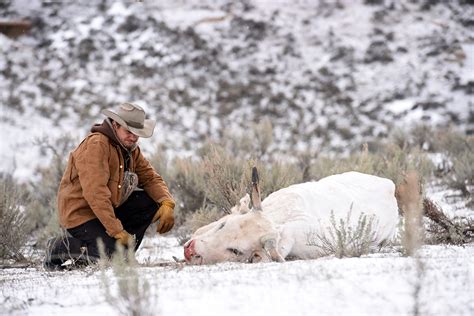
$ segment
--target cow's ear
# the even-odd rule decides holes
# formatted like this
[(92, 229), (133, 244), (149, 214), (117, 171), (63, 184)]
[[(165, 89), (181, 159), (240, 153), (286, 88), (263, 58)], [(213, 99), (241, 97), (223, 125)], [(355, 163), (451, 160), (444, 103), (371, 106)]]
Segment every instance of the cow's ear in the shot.
[(249, 206), (250, 202), (250, 198), (249, 194), (246, 194), (245, 196), (240, 199), (240, 205), (239, 209), (241, 214), (244, 214), (250, 211)]
[(261, 250), (257, 250), (253, 252), (249, 259), (249, 262), (252, 263), (266, 262), (270, 262), (272, 261), (270, 257), (266, 254), (264, 250), (263, 249)]
[(252, 263), (257, 263), (262, 262), (263, 258), (262, 253), (259, 251), (254, 251), (249, 259), (249, 262)]
[(249, 212), (250, 210), (249, 205), (250, 201), (250, 197), (249, 194), (246, 194), (245, 196), (240, 199), (239, 204), (232, 207), (231, 210), (231, 214), (245, 214)]
[(273, 261), (281, 262), (285, 261), (281, 254), (278, 252), (277, 245), (277, 234), (272, 233), (264, 236), (260, 239), (262, 247), (268, 255)]

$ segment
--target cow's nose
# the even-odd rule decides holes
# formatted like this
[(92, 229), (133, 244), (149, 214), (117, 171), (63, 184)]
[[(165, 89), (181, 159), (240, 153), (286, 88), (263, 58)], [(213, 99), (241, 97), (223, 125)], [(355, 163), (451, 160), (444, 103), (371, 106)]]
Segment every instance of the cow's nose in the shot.
[(187, 261), (191, 260), (191, 259), (195, 254), (194, 243), (195, 245), (195, 240), (189, 240), (184, 246), (184, 256)]

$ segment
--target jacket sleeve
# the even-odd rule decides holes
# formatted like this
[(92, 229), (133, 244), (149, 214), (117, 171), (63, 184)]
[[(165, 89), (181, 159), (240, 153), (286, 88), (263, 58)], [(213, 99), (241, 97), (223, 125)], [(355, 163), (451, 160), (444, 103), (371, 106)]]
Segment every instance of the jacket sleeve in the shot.
[(83, 197), (88, 203), (93, 212), (97, 217), (106, 229), (107, 234), (113, 237), (124, 229), (119, 219), (116, 218), (111, 200), (111, 193), (107, 183), (110, 181), (110, 171), (108, 162), (110, 154), (108, 145), (102, 139), (91, 137), (87, 143), (84, 151), (77, 157), (76, 166), (83, 193)]
[(160, 203), (165, 200), (174, 200), (170, 193), (167, 185), (161, 176), (153, 168), (148, 160), (144, 158), (139, 147), (134, 154), (135, 166), (135, 171), (138, 176), (139, 182), (139, 186), (143, 188), (150, 196), (152, 199), (158, 203)]

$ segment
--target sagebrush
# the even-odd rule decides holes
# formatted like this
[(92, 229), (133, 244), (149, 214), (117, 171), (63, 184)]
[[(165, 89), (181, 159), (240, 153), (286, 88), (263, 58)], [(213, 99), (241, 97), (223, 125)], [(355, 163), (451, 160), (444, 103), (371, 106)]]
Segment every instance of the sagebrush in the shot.
[(14, 181), (11, 176), (1, 174), (0, 179), (0, 260), (12, 259), (17, 261), (25, 259), (22, 253), (22, 249), (29, 237), (28, 231), (26, 228), (24, 208), (24, 196), (21, 189)]
[(346, 218), (340, 218), (336, 219), (334, 212), (331, 212), (330, 221), (330, 225), (321, 230), (309, 232), (307, 238), (307, 244), (315, 247), (315, 250), (322, 256), (334, 255), (338, 258), (347, 257), (359, 257), (363, 255), (368, 254), (373, 251), (376, 243), (376, 234), (374, 224), (374, 216), (369, 216), (365, 214), (361, 213), (357, 220), (357, 225), (351, 224), (352, 210), (348, 210)]
[(38, 244), (45, 246), (48, 239), (52, 236), (59, 236), (61, 233), (57, 213), (57, 191), (62, 177), (67, 164), (69, 153), (74, 146), (75, 140), (71, 135), (67, 134), (55, 139), (45, 137), (40, 139), (37, 139), (35, 143), (45, 155), (49, 153), (51, 157), (50, 165), (37, 167), (36, 174), (42, 181), (31, 181), (29, 184), (30, 203), (26, 206), (26, 222), (29, 230), (35, 234)]

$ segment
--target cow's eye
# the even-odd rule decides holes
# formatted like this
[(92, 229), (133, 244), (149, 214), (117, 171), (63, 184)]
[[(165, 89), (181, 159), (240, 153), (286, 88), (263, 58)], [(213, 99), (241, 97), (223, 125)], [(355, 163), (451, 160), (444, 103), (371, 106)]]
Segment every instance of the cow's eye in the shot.
[(224, 222), (219, 225), (218, 230), (222, 229), (225, 225), (225, 222)]
[(256, 252), (255, 252), (249, 260), (250, 263), (257, 263), (262, 261), (262, 258), (260, 254)]
[(227, 250), (231, 252), (235, 255), (239, 256), (243, 254), (241, 251), (235, 248), (227, 248)]

